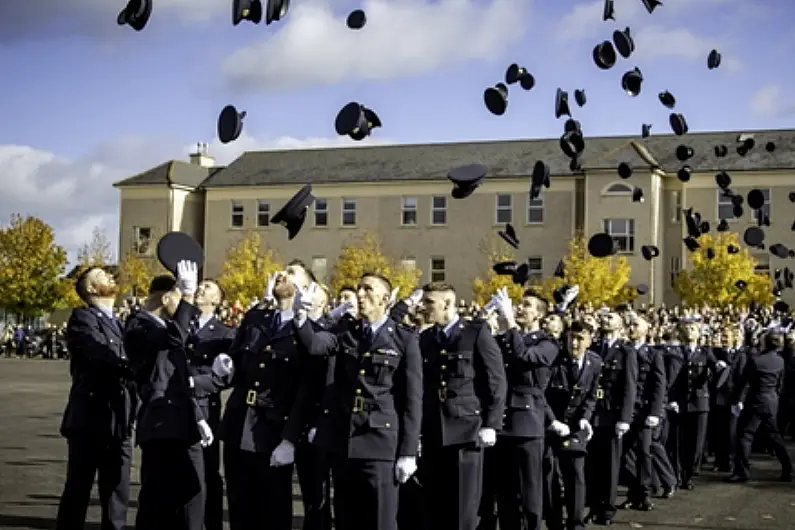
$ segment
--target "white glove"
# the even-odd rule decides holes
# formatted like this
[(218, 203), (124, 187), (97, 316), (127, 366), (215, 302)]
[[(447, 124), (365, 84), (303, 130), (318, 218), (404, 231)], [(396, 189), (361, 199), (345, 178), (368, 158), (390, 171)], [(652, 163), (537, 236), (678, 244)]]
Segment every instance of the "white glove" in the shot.
[(314, 441), (317, 431), (317, 429), (313, 427), (309, 431), (307, 435), (307, 439), (310, 444)]
[(679, 406), (677, 402), (671, 402), (668, 406), (668, 410), (672, 411), (675, 413), (679, 413)]
[(576, 299), (579, 293), (579, 285), (574, 285), (566, 290), (563, 296), (563, 302), (566, 308)]
[(593, 434), (593, 429), (591, 425), (587, 420), (583, 419), (582, 418), (579, 422), (579, 426), (580, 430), (582, 430), (586, 431), (586, 441), (588, 441), (592, 438)]
[(716, 363), (716, 366), (717, 370), (721, 370), (726, 368), (728, 366), (726, 362), (721, 360)]
[(615, 426), (615, 432), (617, 437), (620, 438), (624, 436), (630, 429), (630, 425), (628, 423), (624, 422), (618, 422)]
[(189, 384), (189, 388), (193, 389), (195, 386), (195, 381), (193, 377), (191, 376), (189, 376), (188, 380)]
[(514, 313), (513, 309), (513, 305), (509, 295), (508, 296), (507, 288), (500, 288), (495, 295), (496, 303), (496, 308), (500, 315), (505, 319), (513, 318)]
[(396, 287), (391, 291), (389, 300), (387, 305), (390, 307), (394, 305), (397, 301), (397, 297), (400, 289), (399, 287)]
[(306, 289), (300, 289), (296, 288), (296, 293), (293, 305), (293, 310), (297, 318), (305, 318), (309, 311), (311, 310), (316, 293), (319, 287), (316, 283), (312, 282)]
[(486, 448), (494, 446), (496, 443), (496, 431), (491, 428), (481, 428), (478, 432), (478, 440), (477, 442), (479, 447), (486, 447)]
[(649, 427), (654, 428), (658, 426), (660, 422), (660, 421), (659, 417), (651, 415), (645, 419), (645, 425)]
[(193, 262), (183, 260), (177, 263), (177, 285), (182, 294), (187, 295), (194, 295), (196, 291), (198, 283), (198, 273), (197, 264)]
[(406, 483), (411, 476), (416, 472), (417, 468), (416, 457), (403, 456), (398, 458), (395, 464), (395, 477), (398, 483), (402, 484)]
[(734, 405), (733, 405), (731, 409), (732, 414), (736, 417), (739, 417), (743, 409), (743, 403), (738, 403)]
[(282, 440), (278, 446), (273, 451), (270, 458), (270, 467), (280, 467), (286, 465), (292, 464), (294, 460), (295, 447), (292, 443), (286, 440)]
[(276, 282), (276, 275), (275, 273), (268, 276), (267, 286), (264, 293), (263, 300), (270, 302), (274, 300), (275, 298), (273, 294), (273, 290), (275, 286)]
[(206, 420), (202, 419), (197, 423), (199, 430), (201, 438), (201, 446), (206, 447), (210, 446), (214, 442), (214, 437), (211, 429)]
[(226, 353), (221, 353), (213, 360), (212, 370), (215, 375), (222, 378), (226, 377), (232, 374), (234, 370), (234, 364), (232, 359)]
[(421, 301), (425, 292), (421, 289), (415, 289), (409, 296), (406, 300), (407, 305), (414, 306), (418, 305)]
[(353, 308), (353, 304), (349, 302), (345, 302), (332, 309), (329, 313), (329, 317), (336, 320), (343, 316), (344, 314), (348, 312)]
[(551, 428), (557, 435), (561, 437), (567, 437), (570, 433), (570, 428), (566, 424), (556, 420), (552, 422)]

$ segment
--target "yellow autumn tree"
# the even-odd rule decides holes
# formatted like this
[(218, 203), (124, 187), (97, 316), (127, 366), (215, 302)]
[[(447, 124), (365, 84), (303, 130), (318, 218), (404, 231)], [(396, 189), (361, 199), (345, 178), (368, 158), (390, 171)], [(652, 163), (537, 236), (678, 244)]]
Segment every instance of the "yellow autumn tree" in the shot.
[(228, 249), (222, 271), (217, 280), (224, 290), (227, 298), (231, 302), (240, 301), (245, 304), (254, 299), (261, 299), (267, 286), (268, 276), (277, 271), (281, 270), (285, 267), (275, 252), (266, 245), (261, 234), (250, 230), (239, 242)]
[(554, 292), (560, 285), (579, 285), (578, 305), (590, 303), (597, 307), (603, 304), (613, 306), (631, 301), (636, 295), (635, 289), (627, 285), (631, 275), (631, 268), (626, 257), (613, 255), (605, 258), (597, 258), (590, 255), (587, 248), (588, 240), (582, 235), (577, 235), (570, 241), (568, 254), (563, 258), (564, 272), (564, 278), (559, 278), (554, 276), (543, 279), (537, 287), (540, 293), (548, 300), (552, 300)]
[[(739, 235), (734, 232), (719, 232), (714, 235), (710, 234), (702, 234), (698, 240), (700, 248), (688, 254), (689, 267), (679, 273), (674, 283), (674, 290), (681, 297), (683, 302), (692, 306), (706, 303), (713, 307), (722, 307), (729, 304), (738, 305), (747, 305), (753, 302), (764, 304), (772, 303), (774, 299), (772, 292), (772, 282), (769, 274), (755, 272), (758, 261), (741, 245)], [(747, 286), (743, 289), (737, 288), (738, 279), (746, 282)], [(731, 245), (739, 251), (733, 254), (727, 252)], [(711, 259), (707, 256), (710, 248), (715, 253)]]
[(78, 296), (75, 290), (75, 281), (88, 267), (108, 267), (111, 263), (112, 259), (111, 244), (106, 233), (100, 226), (93, 228), (91, 240), (83, 244), (77, 251), (77, 264), (67, 277), (63, 278), (60, 285), (61, 295), (58, 305), (59, 308), (71, 308), (80, 307), (85, 304)]
[(488, 259), (488, 269), (484, 277), (476, 277), (472, 282), (473, 301), (482, 306), (488, 302), (498, 289), (507, 288), (509, 295), (514, 303), (518, 303), (525, 288), (514, 283), (511, 276), (495, 274), (492, 266), (496, 263), (516, 260), (516, 252), (500, 238), (492, 234), (479, 242), (479, 249)]
[(334, 265), (331, 276), (330, 287), (335, 293), (345, 286), (356, 286), (364, 272), (375, 272), (388, 278), (392, 283), (394, 287), (399, 288), (399, 297), (407, 296), (416, 288), (423, 271), (416, 268), (403, 266), (397, 258), (388, 255), (384, 252), (381, 238), (376, 233), (365, 231), (361, 235), (350, 238), (341, 249), (339, 257)]
[(119, 265), (117, 281), (119, 287), (120, 293), (130, 295), (136, 297), (146, 297), (148, 294), (148, 289), (152, 279), (156, 273), (154, 264), (150, 261), (142, 258), (133, 251), (129, 251), (121, 261)]

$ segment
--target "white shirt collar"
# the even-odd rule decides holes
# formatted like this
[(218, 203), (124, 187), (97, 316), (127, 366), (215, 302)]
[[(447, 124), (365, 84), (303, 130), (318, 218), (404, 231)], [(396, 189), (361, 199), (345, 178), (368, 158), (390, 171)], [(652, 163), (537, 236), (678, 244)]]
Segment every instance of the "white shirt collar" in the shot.
[(443, 330), (445, 334), (449, 337), (454, 326), (458, 324), (460, 317), (456, 314), (450, 322), (445, 326)]
[(376, 321), (372, 322), (365, 321), (365, 325), (369, 328), (373, 336), (375, 336), (381, 327), (386, 323), (389, 316), (385, 315)]
[(198, 328), (201, 329), (211, 320), (212, 320), (214, 316), (213, 315), (203, 316), (203, 315), (199, 317), (198, 322)]

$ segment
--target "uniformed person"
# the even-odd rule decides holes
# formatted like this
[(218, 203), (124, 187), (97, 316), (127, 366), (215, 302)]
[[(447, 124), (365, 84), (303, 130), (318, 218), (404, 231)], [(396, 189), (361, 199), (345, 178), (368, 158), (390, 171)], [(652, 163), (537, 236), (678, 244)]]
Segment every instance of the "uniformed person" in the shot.
[(66, 330), (72, 384), (61, 427), (61, 433), (68, 441), (68, 460), (66, 481), (57, 514), (56, 530), (72, 530), (84, 527), (94, 479), (98, 474), (98, 487), (101, 506), (101, 530), (122, 530), (125, 526), (129, 495), (132, 451), (130, 440), (137, 400), (135, 389), (123, 344), (123, 325), (113, 316), (113, 307), (118, 291), (114, 278), (101, 268), (91, 267), (80, 274), (75, 283), (76, 292), (88, 307), (73, 309)]
[(597, 346), (602, 362), (597, 391), (597, 399), (592, 421), (594, 432), (593, 438), (589, 444), (587, 461), (588, 495), (590, 511), (588, 519), (597, 524), (610, 524), (617, 510), (616, 499), (622, 456), (622, 438), (629, 432), (634, 413), (638, 386), (638, 362), (637, 353), (631, 344), (621, 339), (624, 326), (622, 317), (616, 312), (604, 312), (601, 321), (602, 342)]
[(434, 529), (474, 530), (478, 522), (478, 508), (481, 496), (483, 464), (483, 448), (495, 446), (498, 431), (502, 428), (506, 394), (505, 373), (500, 350), (486, 323), (482, 320), (466, 321), (458, 316), (455, 290), (450, 284), (433, 282), (423, 287), (423, 315), (432, 326), (420, 333), (420, 346), (423, 362), (423, 417), (422, 432), (423, 466), (422, 477), (426, 495), (429, 524)]
[(713, 350), (717, 359), (727, 363), (730, 374), (722, 383), (720, 387), (712, 388), (710, 394), (711, 399), (709, 417), (709, 424), (711, 435), (710, 447), (714, 455), (714, 471), (730, 472), (736, 447), (737, 418), (732, 412), (732, 403), (731, 399), (737, 382), (744, 369), (746, 361), (746, 356), (742, 346), (742, 331), (736, 324), (725, 328), (722, 335), (723, 346)]
[(306, 348), (298, 341), (293, 323), (296, 313), (296, 291), (308, 287), (310, 279), (305, 268), (299, 264), (292, 264), (274, 277), (272, 292), (275, 305), (272, 310), (257, 306), (246, 313), (227, 358), (219, 356), (222, 360), (216, 368), (222, 370), (222, 362), (231, 359), (231, 392), (223, 416), (220, 435), (224, 443), (224, 463), (231, 530), (247, 530), (253, 528), (291, 529), (293, 516), (292, 483), (295, 448), (304, 430), (305, 412), (300, 390), (308, 359)]
[[(314, 443), (327, 452), (330, 462), (334, 487), (335, 529), (340, 530), (397, 530), (398, 483), (405, 483), (416, 470), (422, 411), (422, 358), (420, 354), (417, 334), (393, 321), (388, 314), (392, 285), (388, 279), (376, 273), (365, 273), (360, 280), (357, 293), (358, 310), (362, 318), (338, 333), (320, 331), (298, 319), (295, 324), (300, 340), (315, 355), (335, 357), (329, 365), (328, 382), (322, 400), (322, 410), (317, 422)], [(300, 304), (311, 305), (311, 292), (301, 292)]]
[(199, 317), (199, 310), (192, 304), (197, 286), (197, 271), (195, 263), (180, 262), (177, 280), (170, 276), (158, 276), (152, 280), (144, 309), (132, 315), (127, 322), (124, 344), (134, 371), (141, 403), (137, 419), (136, 442), (141, 448), (141, 481), (135, 530), (199, 530), (203, 529), (205, 495), (202, 447), (212, 444), (213, 434), (194, 397), (190, 379), (191, 375), (186, 346), (191, 321)]
[[(218, 320), (215, 315), (223, 300), (223, 291), (214, 280), (204, 280), (198, 286), (195, 297), (195, 305), (201, 313), (192, 326), (187, 345), (195, 397), (213, 433), (219, 432), (221, 417), (221, 391), (226, 385), (225, 381), (213, 372), (212, 365), (219, 354), (228, 352), (235, 335), (235, 331)], [(206, 493), (205, 510), (205, 530), (223, 530), (223, 504), (224, 486), (220, 471), (220, 443), (215, 443), (203, 448)]]
[[(560, 356), (552, 369), (546, 396), (550, 411), (554, 418), (552, 427), (561, 438), (555, 446), (556, 464), (551, 471), (560, 474), (560, 480), (554, 478), (549, 481), (553, 488), (550, 494), (550, 507), (545, 516), (547, 529), (552, 530), (585, 530), (586, 481), (585, 476), (585, 457), (587, 453), (587, 445), (594, 433), (590, 422), (596, 404), (598, 383), (601, 370), (601, 360), (599, 355), (589, 350), (595, 330), (581, 321), (574, 321), (569, 328), (565, 354)], [(566, 518), (564, 525), (563, 508), (565, 504)], [(563, 429), (560, 424), (568, 429)]]
[(636, 316), (630, 319), (629, 330), (629, 339), (638, 359), (638, 377), (634, 417), (630, 431), (624, 440), (626, 450), (630, 451), (634, 457), (635, 471), (628, 488), (627, 500), (622, 507), (646, 511), (652, 510), (653, 505), (649, 499), (653, 483), (654, 468), (651, 453), (651, 447), (654, 430), (659, 428), (666, 394), (665, 367), (661, 351), (650, 346), (647, 342), (649, 327), (648, 321), (641, 317)]
[(746, 482), (750, 476), (749, 456), (756, 432), (762, 427), (781, 466), (780, 480), (787, 482), (792, 481), (792, 465), (787, 449), (779, 432), (776, 423), (779, 394), (784, 375), (784, 361), (779, 352), (784, 345), (784, 332), (774, 329), (763, 334), (760, 353), (748, 360), (747, 364), (738, 381), (733, 397), (734, 403), (734, 414), (739, 415), (738, 426), (738, 446), (735, 458), (733, 475), (726, 480), (733, 482)]

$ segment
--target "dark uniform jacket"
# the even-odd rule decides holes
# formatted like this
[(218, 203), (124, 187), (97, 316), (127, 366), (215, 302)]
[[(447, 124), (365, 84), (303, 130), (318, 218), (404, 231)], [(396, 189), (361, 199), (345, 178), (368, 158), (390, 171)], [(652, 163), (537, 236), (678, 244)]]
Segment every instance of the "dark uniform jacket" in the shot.
[(458, 318), (449, 328), (449, 336), (438, 326), (429, 327), (420, 334), (420, 347), (423, 363), (423, 414), (422, 439), (424, 448), (474, 443), (480, 428), (491, 428), (497, 431), (502, 429), (506, 398), (506, 380), (500, 349), (485, 321), (481, 320), (468, 321)]
[(233, 390), (227, 401), (221, 429), (221, 437), (226, 444), (251, 452), (272, 452), (283, 439), (297, 444), (303, 429), (305, 404), (299, 392), (308, 356), (306, 348), (299, 343), (291, 315), (287, 312), (284, 318), (290, 317), (290, 321), (282, 322), (281, 312), (277, 310), (254, 308), (246, 313), (229, 352), (235, 366), (232, 383)]
[(785, 374), (785, 361), (775, 349), (764, 351), (749, 359), (735, 389), (733, 403), (743, 402), (745, 409), (754, 409), (758, 411), (775, 417), (778, 411), (779, 397)]
[(176, 440), (191, 445), (200, 441), (201, 437), (197, 424), (203, 417), (190, 386), (190, 367), (185, 346), (191, 321), (198, 317), (199, 311), (194, 305), (181, 301), (172, 319), (166, 320), (164, 325), (146, 311), (140, 311), (128, 317), (124, 342), (137, 383), (141, 403), (138, 414), (136, 434), (136, 444), (158, 440)]
[(351, 323), (347, 330), (335, 333), (320, 330), (306, 322), (297, 329), (300, 342), (308, 347), (312, 356), (335, 357), (328, 364), (327, 385), (324, 390), (314, 443), (334, 456), (358, 459), (392, 461), (401, 456), (415, 456), (418, 449), (422, 415), (422, 358), (420, 354), (417, 333), (387, 318), (373, 338), (368, 338), (361, 320)]
[(668, 401), (671, 403), (676, 402), (681, 413), (688, 412), (708, 412), (710, 401), (709, 387), (710, 381), (715, 373), (717, 360), (709, 348), (698, 346), (692, 356), (688, 352), (688, 347), (683, 345), (668, 348), (665, 355), (666, 367), (666, 376), (669, 386)]
[(727, 365), (726, 370), (730, 371), (729, 375), (720, 386), (717, 386), (718, 378), (712, 378), (709, 388), (711, 396), (711, 404), (718, 406), (729, 406), (733, 404), (732, 399), (733, 393), (745, 367), (747, 360), (745, 348), (732, 349), (720, 348), (715, 348), (712, 351), (717, 361), (724, 361)]
[(663, 351), (646, 343), (635, 348), (638, 362), (638, 373), (637, 390), (635, 406), (635, 423), (645, 423), (646, 417), (653, 416), (662, 419), (663, 412), (666, 401), (667, 387)]
[(110, 437), (123, 440), (131, 435), (137, 404), (137, 397), (123, 342), (123, 330), (120, 322), (104, 313), (100, 308), (92, 307), (74, 309), (67, 326), (67, 343), (70, 354), (70, 369), (72, 384), (61, 426), (61, 434), (67, 438), (78, 434), (101, 438)]
[(596, 405), (598, 382), (602, 367), (602, 361), (598, 354), (587, 350), (578, 378), (573, 377), (573, 369), (576, 361), (568, 355), (560, 355), (551, 371), (549, 384), (546, 394), (548, 404), (556, 420), (568, 425), (572, 433), (580, 431), (579, 421), (583, 419), (590, 422)]
[(212, 370), (213, 363), (218, 354), (228, 352), (235, 337), (235, 330), (218, 321), (213, 315), (200, 329), (197, 321), (189, 336), (187, 343), (188, 356), (194, 385), (193, 392), (205, 418), (213, 431), (219, 427), (221, 415), (221, 390), (226, 387), (226, 382), (214, 374)]
[(560, 351), (557, 341), (542, 330), (523, 335), (517, 329), (512, 329), (496, 337), (502, 352), (507, 382), (507, 400), (505, 419), (501, 435), (532, 438), (545, 437), (546, 429), (554, 419), (554, 415), (547, 405), (545, 393), (549, 383), (552, 367), (558, 358)]
[(605, 340), (601, 345), (600, 357), (602, 361), (601, 372), (598, 382), (597, 399), (593, 422), (594, 427), (601, 427), (613, 426), (619, 422), (631, 423), (634, 413), (638, 387), (638, 356), (634, 348), (627, 342), (620, 340), (616, 340), (612, 347)]
[[(306, 408), (304, 420), (305, 435), (310, 429), (316, 427), (318, 421), (323, 412), (322, 401), (326, 386), (333, 384), (334, 362), (336, 357), (316, 356), (309, 356), (307, 362), (304, 378), (304, 391), (306, 398)], [(313, 326), (315, 331), (328, 331), (336, 328), (339, 322), (346, 326), (353, 321), (352, 317), (343, 315), (343, 319), (335, 322), (328, 318), (322, 317), (314, 321), (310, 320), (308, 324)]]

